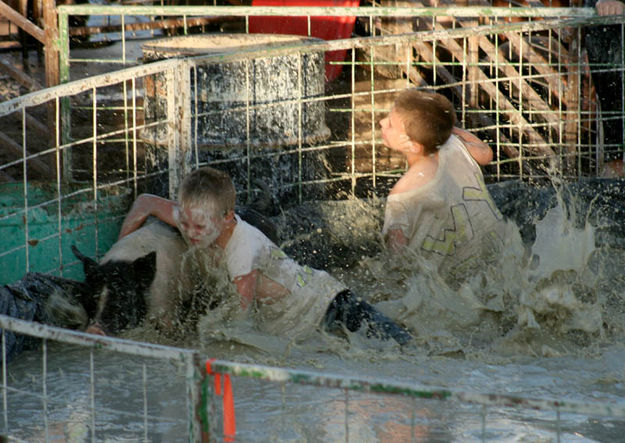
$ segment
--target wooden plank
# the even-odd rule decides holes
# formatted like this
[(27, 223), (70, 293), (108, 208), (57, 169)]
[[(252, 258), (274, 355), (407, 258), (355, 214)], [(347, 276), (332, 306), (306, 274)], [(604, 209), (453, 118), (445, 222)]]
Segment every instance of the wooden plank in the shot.
[[(580, 115), (581, 102), (580, 97), (580, 67), (578, 55), (575, 49), (578, 44), (576, 40), (570, 43), (572, 49), (570, 52), (571, 56), (567, 62), (576, 68), (567, 70), (567, 82), (568, 86), (565, 92), (565, 99), (567, 110), (565, 114), (565, 119), (564, 140), (567, 151), (572, 154), (577, 151), (578, 133), (581, 128)], [(568, 157), (565, 161), (567, 166), (567, 170), (573, 172), (575, 165), (575, 159), (572, 157)]]
[[(478, 81), (479, 75), (477, 71), (480, 71), (479, 62), (479, 37), (469, 37), (467, 40), (468, 52), (467, 56), (469, 65), (467, 70), (468, 72), (469, 88), (469, 105), (474, 108), (479, 108), (479, 86)], [(477, 26), (477, 22), (473, 21), (471, 26)]]
[[(544, 100), (521, 75), (513, 65), (510, 65), (503, 51), (499, 48), (495, 49), (495, 45), (484, 36), (481, 36), (479, 42), (480, 46), (488, 55), (492, 61), (496, 61), (495, 57), (499, 57), (499, 61), (498, 68), (502, 70), (507, 77), (514, 78), (517, 86), (519, 82), (516, 79), (520, 79), (521, 89), (522, 93), (525, 97), (531, 109), (542, 111), (539, 115), (551, 125), (557, 126), (561, 122), (560, 117), (555, 114), (550, 107)], [(545, 74), (548, 78), (553, 79), (557, 78), (558, 73), (552, 70), (549, 74)]]
[(50, 136), (51, 132), (53, 134), (54, 132), (49, 130), (48, 128), (37, 119), (31, 116), (30, 114), (26, 113), (25, 116), (26, 124), (27, 128), (32, 128), (41, 135)]
[(6, 17), (9, 21), (13, 23), (36, 39), (43, 44), (45, 40), (44, 30), (40, 28), (31, 22), (10, 6), (2, 0), (0, 0), (0, 14)]
[[(37, 119), (31, 115), (25, 112), (25, 117), (27, 130), (31, 129), (37, 132), (39, 136), (43, 136), (48, 137), (51, 132), (46, 126)], [(9, 116), (14, 117), (15, 121), (22, 125), (21, 113), (14, 113)]]
[[(531, 65), (537, 72), (543, 76), (548, 85), (549, 90), (560, 100), (561, 96), (560, 91), (566, 88), (566, 85), (563, 85), (561, 76), (554, 76), (553, 71), (549, 66), (549, 61), (535, 50), (526, 40), (522, 39), (520, 35), (516, 33), (506, 33), (505, 36), (508, 40), (517, 54), (523, 52), (523, 60)], [(560, 55), (561, 60), (568, 60), (568, 51), (556, 41), (552, 42), (557, 46), (556, 53)]]
[(0, 41), (0, 50), (6, 50), (19, 49), (21, 46), (20, 42), (14, 41)]
[[(48, 166), (39, 158), (32, 158), (27, 160), (27, 165), (43, 175), (43, 176), (52, 180), (55, 176), (54, 171)], [(2, 146), (6, 149), (16, 154), (21, 158), (24, 154), (22, 146), (15, 142), (9, 137), (0, 131), (0, 146)], [(28, 156), (28, 153), (25, 154)]]
[(21, 70), (16, 68), (14, 65), (5, 60), (0, 60), (0, 70), (11, 77), (21, 85), (27, 88), (31, 91), (42, 89), (42, 85), (35, 79)]
[(43, 8), (44, 10), (45, 36), (44, 49), (45, 47), (45, 65), (46, 87), (51, 87), (59, 84), (59, 51), (57, 46), (58, 38), (58, 24), (55, 6), (55, 0), (44, 0)]

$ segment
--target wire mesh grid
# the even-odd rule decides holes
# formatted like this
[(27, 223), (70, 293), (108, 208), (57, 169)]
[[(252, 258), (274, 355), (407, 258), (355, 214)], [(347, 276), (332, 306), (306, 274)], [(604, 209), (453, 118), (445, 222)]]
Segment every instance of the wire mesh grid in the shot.
[[(543, 177), (553, 171), (572, 177), (597, 174), (606, 153), (622, 154), (621, 143), (605, 139), (604, 126), (612, 122), (622, 126), (621, 109), (599, 109), (594, 85), (596, 74), (611, 72), (617, 100), (622, 96), (622, 65), (617, 54), (611, 63), (589, 60), (585, 45), (587, 30), (612, 23), (612, 32), (618, 32), (619, 18), (596, 18), (592, 10), (580, 8), (358, 8), (360, 32), (369, 36), (403, 34), (421, 31), (419, 37), (390, 39), (352, 39), (351, 43), (335, 44), (334, 48), (349, 49), (351, 54), (342, 62), (332, 62), (344, 66), (342, 81), (333, 84), (333, 95), (324, 95), (328, 105), (339, 103), (342, 97), (353, 99), (351, 105), (334, 107), (333, 119), (355, 110), (354, 124), (371, 116), (370, 123), (362, 122), (365, 131), (376, 126), (376, 120), (391, 107), (388, 99), (383, 96), (407, 85), (418, 85), (440, 91), (453, 100), (463, 124), (491, 143), (498, 155), (488, 173), (497, 179)], [(388, 154), (383, 152), (373, 131), (366, 138), (359, 129), (356, 142), (364, 145), (357, 152), (367, 152), (371, 165), (361, 171), (376, 184), (378, 173), (383, 176), (397, 169), (383, 165)], [(240, 18), (237, 32), (249, 31), (249, 19), (278, 13), (276, 8), (235, 8), (213, 7), (203, 12), (215, 18)], [(309, 33), (312, 14), (327, 14), (330, 18), (355, 12), (355, 8), (287, 8), (279, 13), (289, 17), (307, 13)], [(66, 40), (65, 66), (75, 63), (133, 63), (123, 43), (117, 54), (105, 60), (70, 57), (69, 44)], [(140, 12), (129, 8), (104, 11), (100, 8), (61, 7), (64, 13), (118, 14), (122, 17)], [(185, 17), (201, 12), (193, 7), (172, 7), (153, 11), (147, 6), (140, 11), (154, 18), (156, 12)], [(523, 15), (534, 22), (509, 22)], [(343, 140), (336, 141), (350, 142), (348, 133)]]
[[(0, 316), (2, 335), (2, 434), (14, 441), (98, 441), (110, 439), (145, 441), (164, 439), (170, 441), (193, 441), (199, 439), (199, 427), (193, 413), (199, 400), (197, 356), (193, 351), (105, 337), (97, 338), (91, 335)], [(7, 364), (8, 335), (19, 340), (28, 340), (27, 351), (17, 359)]]
[[(393, 95), (406, 87), (423, 87), (444, 93), (455, 103), (460, 123), (490, 143), (497, 157), (485, 174), (490, 181), (510, 178), (541, 179), (554, 172), (570, 179), (597, 173), (606, 150), (619, 154), (621, 145), (603, 141), (604, 123), (613, 119), (622, 127), (622, 112), (599, 110), (591, 71), (605, 71), (622, 78), (622, 64), (587, 62), (582, 39), (587, 26), (609, 24), (622, 28), (618, 19), (592, 19), (586, 11), (577, 12), (577, 18), (508, 23), (503, 18), (490, 20), (474, 12), (470, 18), (416, 20), (413, 15), (388, 18), (386, 12), (407, 12), (378, 10), (364, 21), (373, 36), (330, 42), (298, 43), (279, 48), (252, 48), (218, 55), (160, 61), (69, 83), (0, 104), (4, 151), (0, 172), (6, 180), (0, 222), (7, 230), (7, 244), (1, 254), (3, 284), (33, 270), (70, 276), (79, 274), (70, 246), (77, 243), (88, 255), (99, 256), (113, 243), (121, 218), (135, 194), (146, 190), (172, 196), (182, 175), (191, 168), (210, 163), (232, 172), (243, 199), (253, 200), (260, 191), (259, 179), (272, 182), (279, 201), (337, 197), (348, 194), (364, 196), (372, 192), (382, 195), (405, 167), (402, 159), (383, 149), (376, 122), (390, 110)], [(199, 81), (206, 67), (228, 64), (242, 66), (241, 84), (247, 85), (244, 100), (230, 102), (227, 121), (245, 121), (242, 142), (205, 144), (201, 139), (201, 126), (224, 110), (214, 111), (201, 100), (209, 95)], [(249, 89), (254, 80), (250, 68), (259, 59), (288, 57), (297, 70), (290, 96), (270, 102), (253, 102)], [(339, 82), (323, 84), (322, 92), (307, 96), (301, 84), (307, 73), (301, 60), (310, 54), (347, 49)], [(295, 140), (253, 144), (253, 112), (270, 114), (279, 107), (297, 115), (294, 125)], [(336, 396), (346, 418), (328, 422), (331, 429), (341, 428), (346, 441), (358, 434), (350, 417), (361, 416), (360, 404), (368, 401), (343, 390)], [(488, 409), (481, 402), (466, 418), (468, 439), (489, 439), (499, 416), (487, 425)], [(306, 142), (303, 110), (321, 103), (329, 137)], [(557, 435), (580, 419), (574, 412), (563, 417), (556, 404), (544, 406), (557, 419), (545, 426)], [(411, 404), (401, 420), (413, 437), (426, 419), (419, 415), (420, 405)], [(118, 62), (67, 58), (66, 68), (79, 64), (103, 65), (105, 71)], [(289, 387), (284, 383), (278, 403), (288, 410)], [(400, 35), (389, 33), (386, 20), (408, 32)], [(584, 420), (603, 406), (580, 410)], [(437, 428), (453, 427), (443, 419), (434, 418)], [(47, 435), (44, 414), (39, 424), (39, 435)], [(527, 421), (533, 406), (521, 412), (519, 422)], [(398, 404), (384, 407), (391, 410), (404, 408), (404, 398)], [(501, 422), (509, 422), (510, 413), (502, 412)], [(141, 381), (148, 367), (137, 368)], [(131, 44), (124, 42), (120, 53), (125, 54)], [(119, 13), (119, 17), (135, 14), (131, 9)], [(62, 15), (81, 11), (61, 8)], [(471, 401), (460, 399), (460, 410)], [(121, 64), (132, 62), (123, 54)], [(11, 411), (6, 399), (4, 412)], [(548, 420), (539, 415), (534, 421)], [(69, 45), (69, 33), (63, 39)]]
[[(85, 334), (0, 316), (2, 335), (2, 372), (1, 395), (2, 433), (13, 441), (98, 441), (115, 439), (125, 441), (269, 441), (296, 437), (310, 441), (413, 441), (436, 440), (488, 441), (504, 439), (518, 432), (542, 439), (566, 441), (579, 433), (587, 433), (589, 427), (617, 423), (625, 417), (625, 408), (618, 402), (585, 402), (456, 390), (394, 381), (379, 377), (348, 376), (316, 371), (283, 368), (204, 359), (195, 351)], [(9, 333), (31, 340), (29, 347), (19, 358), (7, 364), (5, 345)]]
[[(0, 255), (11, 269), (3, 280), (8, 283), (29, 269), (73, 275), (78, 265), (69, 251), (71, 242), (83, 243), (87, 253), (100, 256), (113, 241), (125, 208), (139, 191), (174, 197), (179, 181), (192, 167), (210, 163), (231, 173), (243, 202), (256, 200), (269, 187), (273, 201), (283, 205), (304, 200), (384, 195), (406, 166), (402, 156), (383, 147), (377, 122), (390, 111), (394, 94), (409, 86), (438, 91), (454, 102), (460, 123), (489, 143), (496, 157), (484, 172), (488, 181), (518, 178), (536, 181), (553, 175), (569, 179), (596, 175), (606, 155), (622, 156), (621, 141), (605, 138), (607, 124), (622, 134), (622, 111), (601, 109), (593, 85), (593, 69), (610, 74), (615, 82), (611, 96), (622, 106), (622, 64), (588, 63), (583, 43), (585, 30), (593, 26), (622, 28), (617, 18), (592, 18), (585, 9), (566, 9), (573, 17), (508, 23), (500, 10), (490, 19), (482, 8), (454, 9), (459, 17), (449, 18), (449, 11), (361, 8), (369, 14), (366, 21), (371, 36), (325, 42), (301, 37), (277, 44), (273, 37), (237, 33), (194, 36), (136, 43), (145, 52), (149, 44), (157, 61), (110, 73), (111, 65), (103, 65), (105, 73), (0, 103), (3, 147), (0, 169), (7, 190), (0, 220), (11, 230), (11, 241)], [(323, 62), (325, 52), (347, 50), (339, 78), (325, 82)], [(140, 13), (132, 7), (80, 6), (74, 12), (129, 15)], [(183, 59), (177, 58), (199, 42), (201, 56)], [(141, 8), (141, 13), (172, 13), (170, 8)], [(250, 7), (226, 11), (250, 18)], [(59, 8), (66, 21), (74, 6)], [(209, 7), (207, 11), (223, 17), (227, 12)], [(272, 9), (257, 8), (255, 14), (277, 13)], [(129, 50), (129, 43), (106, 54)], [(431, 14), (425, 19), (417, 19), (417, 14)]]

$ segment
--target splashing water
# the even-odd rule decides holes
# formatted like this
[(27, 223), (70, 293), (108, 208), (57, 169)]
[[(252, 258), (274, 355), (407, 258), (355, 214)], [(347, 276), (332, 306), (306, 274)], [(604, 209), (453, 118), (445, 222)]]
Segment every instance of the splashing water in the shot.
[[(369, 340), (357, 333), (348, 335), (347, 340), (320, 332), (306, 342), (294, 342), (288, 337), (263, 335), (254, 324), (263, 320), (239, 313), (239, 303), (231, 285), (219, 271), (210, 257), (199, 259), (192, 250), (184, 261), (199, 265), (198, 293), (209, 294), (185, 309), (207, 312), (181, 324), (181, 336), (166, 337), (147, 325), (123, 333), (125, 338), (200, 349), (208, 356), (243, 362), (311, 369), (472, 391), (548, 397), (564, 400), (620, 401), (625, 395), (623, 367), (625, 329), (625, 303), (621, 293), (625, 250), (621, 249), (620, 200), (598, 202), (596, 189), (578, 193), (579, 199), (554, 199), (552, 189), (539, 190), (510, 184), (491, 190), (502, 211), (519, 225), (522, 236), (511, 236), (504, 259), (470, 278), (457, 291), (450, 288), (427, 263), (416, 258), (409, 262), (390, 261), (383, 254), (378, 232), (384, 205), (378, 199), (304, 204), (275, 218), (285, 243), (282, 248), (301, 263), (325, 268), (386, 313), (408, 326), (416, 334), (415, 346), (400, 350), (391, 344)], [(253, 385), (243, 379), (235, 385), (238, 429), (237, 439), (243, 441), (284, 440), (323, 441), (340, 439), (346, 428), (341, 410), (348, 409), (340, 393), (294, 386), (281, 392), (270, 384)], [(408, 440), (409, 425), (402, 431), (401, 414), (415, 407), (407, 399), (359, 396), (350, 394), (350, 439), (366, 442), (389, 441), (383, 430), (399, 432), (394, 440)], [(441, 416), (446, 434), (427, 434), (439, 428), (423, 425), (424, 439), (479, 441), (479, 425), (447, 405), (431, 405), (415, 412)], [(532, 441), (554, 438), (533, 416), (503, 413), (495, 423), (491, 409), (487, 428), (495, 437)], [(623, 425), (573, 417), (561, 425), (565, 441), (613, 441), (622, 435)], [(64, 369), (50, 374), (62, 374), (75, 368), (81, 378), (87, 350), (62, 351), (48, 365)], [(186, 407), (172, 400), (171, 372), (151, 371), (151, 382), (157, 384), (171, 410), (183, 415)], [(127, 363), (126, 356), (107, 355), (103, 373), (112, 375)], [(85, 400), (90, 392), (78, 389), (76, 383), (61, 380), (55, 386)], [(15, 374), (27, 374), (41, 365), (34, 354), (16, 363), (26, 369)], [(119, 395), (106, 397), (111, 409), (122, 406), (128, 387), (124, 385)], [(124, 437), (128, 426), (126, 417), (121, 425), (110, 419), (107, 425)], [(162, 422), (163, 435), (180, 435), (180, 429)], [(23, 405), (24, 424), (33, 416), (28, 405)], [(71, 413), (88, 409), (76, 400)], [(205, 310), (210, 301), (221, 301), (216, 308)], [(285, 408), (283, 402), (293, 400), (297, 406)], [(622, 195), (618, 188), (611, 195)]]

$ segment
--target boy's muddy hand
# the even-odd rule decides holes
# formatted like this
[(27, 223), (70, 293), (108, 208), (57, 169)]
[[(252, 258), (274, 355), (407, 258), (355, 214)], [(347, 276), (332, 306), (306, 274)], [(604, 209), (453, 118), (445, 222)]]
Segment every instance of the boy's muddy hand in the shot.
[(91, 334), (103, 336), (107, 335), (99, 323), (96, 322), (91, 324), (86, 328), (85, 332)]
[(596, 4), (596, 11), (599, 16), (622, 15), (625, 11), (625, 5), (621, 1), (615, 0), (599, 0)]

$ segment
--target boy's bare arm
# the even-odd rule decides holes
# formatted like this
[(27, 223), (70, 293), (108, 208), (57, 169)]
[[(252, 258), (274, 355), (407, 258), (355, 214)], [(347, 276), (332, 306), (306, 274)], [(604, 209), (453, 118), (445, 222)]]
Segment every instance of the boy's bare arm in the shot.
[(140, 228), (149, 216), (154, 216), (173, 227), (177, 227), (176, 221), (174, 217), (174, 210), (177, 206), (176, 202), (151, 194), (140, 194), (134, 202), (130, 210), (123, 221), (118, 238), (118, 240)]
[(491, 162), (493, 158), (493, 154), (489, 145), (482, 141), (476, 136), (468, 131), (457, 127), (452, 128), (452, 134), (456, 135), (465, 145), (468, 151), (478, 164), (484, 166)]

